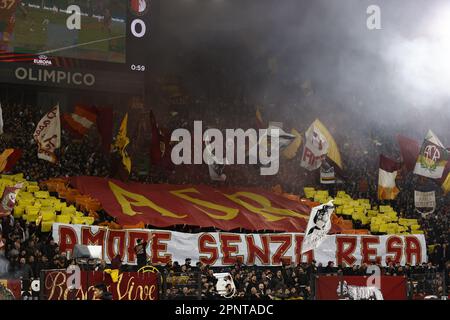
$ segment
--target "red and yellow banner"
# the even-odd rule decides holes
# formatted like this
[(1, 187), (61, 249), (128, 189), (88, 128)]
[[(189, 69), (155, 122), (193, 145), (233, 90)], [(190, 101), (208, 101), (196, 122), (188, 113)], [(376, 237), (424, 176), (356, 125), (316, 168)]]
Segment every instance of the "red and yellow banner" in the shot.
[(41, 296), (46, 300), (95, 300), (94, 295), (94, 287), (98, 284), (105, 284), (108, 290), (112, 295), (113, 300), (159, 300), (158, 289), (158, 280), (159, 274), (155, 273), (147, 273), (125, 272), (119, 274), (117, 282), (113, 282), (110, 276), (106, 273), (98, 271), (80, 271), (80, 287), (77, 289), (72, 289), (68, 286), (70, 274), (65, 270), (46, 270), (42, 279)]
[[(263, 230), (293, 232), (304, 232), (311, 208), (311, 203), (306, 200), (295, 201), (274, 193), (257, 189), (245, 188), (215, 188), (198, 185), (173, 185), (132, 183), (125, 183), (117, 180), (95, 177), (72, 177), (72, 184), (82, 193), (91, 196), (100, 200), (105, 211), (116, 219), (119, 224), (131, 226), (142, 223), (157, 227), (165, 227), (177, 225), (187, 225), (203, 227), (214, 227), (227, 231), (241, 228), (252, 231), (259, 231)], [(341, 231), (339, 227), (333, 226), (330, 233), (335, 233)]]

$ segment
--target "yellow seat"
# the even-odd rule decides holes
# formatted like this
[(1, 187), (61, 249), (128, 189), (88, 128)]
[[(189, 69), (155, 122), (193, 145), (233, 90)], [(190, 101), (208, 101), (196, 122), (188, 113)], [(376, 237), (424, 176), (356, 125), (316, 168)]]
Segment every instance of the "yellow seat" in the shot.
[(42, 232), (46, 233), (51, 231), (52, 230), (53, 222), (54, 221), (42, 221), (41, 224), (41, 232)]
[(63, 203), (62, 203), (59, 201), (53, 203), (53, 207), (55, 211), (61, 211), (62, 207), (63, 207)]
[(39, 210), (39, 208), (34, 206), (26, 206), (25, 213), (26, 211), (27, 215), (36, 215), (37, 217)]
[(83, 224), (88, 225), (92, 225), (94, 222), (94, 218), (92, 217), (84, 217), (83, 220)]
[(56, 214), (52, 211), (47, 211), (42, 213), (42, 220), (46, 222), (52, 221), (53, 223), (56, 219)]
[(370, 217), (376, 217), (378, 214), (378, 212), (374, 210), (368, 210), (367, 215)]
[(369, 217), (363, 216), (361, 220), (362, 225), (366, 225), (369, 224), (371, 219)]
[(38, 192), (39, 190), (39, 186), (33, 185), (28, 185), (26, 188), (27, 191), (30, 192), (35, 193), (33, 192)]
[(72, 216), (71, 219), (71, 224), (84, 224), (84, 217), (82, 217)]
[(387, 212), (392, 211), (392, 210), (391, 206), (387, 205), (380, 205), (379, 207), (379, 211), (383, 213)]
[(57, 215), (56, 218), (56, 222), (61, 223), (68, 224), (72, 223), (71, 222), (72, 217), (69, 215)]
[(20, 205), (27, 206), (33, 206), (35, 201), (34, 200), (33, 198), (29, 199), (30, 198), (21, 198), (18, 200), (18, 204)]
[(48, 198), (44, 198), (39, 201), (43, 207), (52, 207), (53, 205), (53, 200)]
[(61, 213), (64, 214), (72, 214), (76, 212), (76, 208), (72, 205), (68, 207), (62, 207), (61, 209)]
[(50, 196), (48, 191), (35, 191), (34, 194), (35, 197), (41, 199), (46, 199), (50, 197), (48, 196)]
[(37, 214), (32, 214), (28, 213), (26, 216), (26, 221), (30, 223), (35, 222), (36, 222), (36, 221), (38, 218), (38, 214), (36, 213)]
[(77, 211), (73, 214), (77, 217), (84, 217), (84, 214), (81, 212)]
[(342, 191), (338, 191), (337, 193), (337, 197), (345, 197), (346, 196), (346, 192), (341, 190)]

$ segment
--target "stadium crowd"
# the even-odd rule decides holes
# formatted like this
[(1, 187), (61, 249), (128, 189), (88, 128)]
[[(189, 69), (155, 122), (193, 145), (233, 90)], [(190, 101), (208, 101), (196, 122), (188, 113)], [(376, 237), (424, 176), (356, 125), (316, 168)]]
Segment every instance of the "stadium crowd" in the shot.
[[(24, 153), (12, 172), (23, 172), (27, 180), (41, 181), (52, 177), (81, 175), (110, 176), (109, 156), (101, 150), (98, 136), (91, 134), (82, 141), (76, 141), (64, 129), (62, 135), (62, 147), (58, 152), (59, 163), (55, 165), (37, 159), (36, 144), (32, 138), (35, 127), (45, 112), (31, 105), (3, 104), (4, 134), (0, 136), (0, 148), (20, 148)], [(190, 276), (195, 270), (201, 273), (201, 283), (200, 295), (209, 298), (219, 297), (214, 285), (216, 280), (212, 274), (217, 271), (228, 272), (232, 275), (237, 290), (236, 299), (312, 299), (313, 275), (321, 274), (364, 275), (367, 269), (365, 265), (348, 268), (333, 265), (307, 264), (277, 268), (261, 268), (237, 265), (232, 268), (216, 270), (203, 265), (194, 266), (174, 264), (165, 266), (163, 272)], [(397, 199), (391, 203), (402, 217), (419, 219), (428, 244), (434, 249), (429, 251), (429, 264), (410, 266), (391, 265), (382, 269), (385, 275), (404, 275), (410, 278), (410, 294), (419, 298), (432, 293), (438, 296), (450, 291), (445, 283), (449, 284), (449, 232), (450, 204), (449, 197), (439, 192), (436, 212), (424, 218), (414, 210), (414, 189), (419, 184), (426, 184), (424, 180), (404, 172), (398, 182), (401, 191)], [(9, 216), (0, 219), (0, 278), (15, 278), (30, 279), (39, 277), (40, 271), (46, 269), (66, 268), (71, 262), (47, 233), (43, 234), (35, 223), (27, 223)], [(396, 154), (395, 144), (391, 138), (383, 135), (382, 131), (365, 136), (351, 132), (344, 135), (331, 129), (341, 148), (348, 174), (342, 186), (329, 188), (332, 195), (340, 187), (354, 197), (369, 197), (372, 204), (385, 204), (377, 200), (377, 183), (378, 157), (379, 153)], [(309, 172), (299, 167), (298, 162), (285, 159), (281, 161), (279, 175), (261, 179), (254, 165), (226, 166), (227, 179), (222, 185), (245, 186), (256, 186), (268, 189), (279, 183), (289, 193), (301, 194), (304, 186), (318, 185), (318, 172)], [(194, 109), (195, 119), (190, 113), (166, 122), (169, 131), (178, 127), (188, 127), (197, 119), (204, 119), (208, 125), (222, 128), (235, 127), (247, 128), (254, 127), (254, 114), (243, 115), (238, 102), (227, 108), (229, 117), (220, 117), (208, 108), (202, 108), (201, 103)], [(194, 166), (188, 170), (183, 165), (167, 170), (151, 165), (149, 175), (143, 176), (133, 172), (131, 179), (154, 183), (208, 183), (209, 177), (207, 168), (203, 166)], [(198, 288), (170, 286), (165, 291), (167, 298), (185, 298), (199, 295)], [(123, 265), (123, 270), (133, 270), (132, 266)], [(304, 123), (301, 128), (306, 129), (308, 124)], [(102, 219), (109, 219), (103, 212)], [(185, 226), (183, 231), (193, 227)], [(250, 119), (244, 124), (243, 118)], [(98, 269), (107, 267), (103, 264)], [(209, 182), (214, 185), (218, 182)]]
[[(315, 276), (324, 275), (353, 276), (360, 276), (369, 275), (367, 264), (348, 267), (335, 266), (333, 262), (329, 262), (326, 266), (315, 262), (296, 265), (284, 265), (280, 267), (259, 267), (237, 264), (233, 267), (221, 268), (212, 268), (199, 262), (193, 268), (190, 263), (188, 258), (182, 266), (177, 261), (158, 269), (168, 277), (165, 292), (165, 299), (196, 299), (200, 297), (210, 299), (221, 299), (226, 295), (234, 299), (267, 300), (309, 300), (314, 299)], [(412, 266), (408, 265), (403, 266), (391, 263), (385, 267), (378, 265), (384, 276), (405, 276), (408, 280), (408, 294), (411, 299), (422, 299), (428, 295), (436, 295), (439, 299), (448, 292), (449, 287), (444, 288), (450, 277), (450, 262), (445, 265), (441, 274), (431, 262)], [(213, 274), (218, 272), (222, 273), (227, 272), (232, 276), (236, 291), (231, 295), (232, 287), (227, 288), (230, 292), (219, 294), (216, 288), (217, 279)], [(199, 289), (195, 280), (199, 274), (201, 281), (201, 288)]]

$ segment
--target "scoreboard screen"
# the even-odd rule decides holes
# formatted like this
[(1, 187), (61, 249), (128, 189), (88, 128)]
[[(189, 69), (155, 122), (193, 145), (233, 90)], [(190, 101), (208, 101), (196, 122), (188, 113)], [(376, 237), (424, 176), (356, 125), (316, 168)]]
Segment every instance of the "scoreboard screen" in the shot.
[[(94, 68), (102, 63), (107, 63), (107, 69), (115, 68), (110, 64), (117, 64), (116, 69), (137, 71), (145, 68), (142, 52), (143, 41), (148, 37), (148, 20), (150, 8), (150, 1), (144, 0), (0, 0), (0, 61), (5, 62), (35, 63), (43, 66), (47, 64), (52, 66), (65, 67), (73, 66)], [(134, 47), (140, 47), (140, 55), (133, 55)]]

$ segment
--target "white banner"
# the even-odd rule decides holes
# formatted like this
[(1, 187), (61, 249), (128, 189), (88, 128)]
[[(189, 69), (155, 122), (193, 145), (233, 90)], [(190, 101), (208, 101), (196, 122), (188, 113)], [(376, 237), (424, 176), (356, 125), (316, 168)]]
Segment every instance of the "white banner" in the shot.
[(436, 202), (435, 191), (425, 192), (418, 191), (414, 191), (415, 207), (418, 208), (435, 208), (436, 206)]
[(321, 165), (328, 151), (329, 146), (327, 141), (325, 137), (316, 126), (312, 125), (305, 134), (305, 144), (303, 149), (303, 153), (301, 159), (301, 166), (305, 168), (310, 171), (318, 169)]
[(311, 210), (310, 216), (306, 230), (306, 235), (305, 235), (302, 247), (302, 253), (318, 248), (325, 238), (331, 228), (331, 216), (334, 210), (334, 206), (331, 200), (326, 204), (320, 205), (313, 208)]
[(401, 236), (391, 235), (379, 236), (357, 235), (327, 235), (318, 248), (301, 255), (304, 234), (297, 233), (261, 234), (240, 234), (224, 232), (216, 232), (192, 234), (168, 231), (144, 229), (112, 230), (103, 227), (93, 226), (73, 225), (54, 223), (53, 228), (53, 238), (60, 247), (60, 252), (71, 252), (76, 244), (101, 245), (104, 259), (108, 264), (119, 253), (124, 264), (136, 264), (137, 260), (134, 252), (134, 247), (138, 239), (144, 239), (147, 243), (146, 252), (152, 264), (165, 264), (170, 260), (183, 263), (186, 258), (191, 258), (194, 265), (199, 260), (212, 266), (223, 266), (234, 265), (237, 259), (248, 265), (271, 266), (281, 265), (283, 261), (291, 263), (309, 262), (314, 259), (319, 263), (325, 265), (330, 261), (347, 266), (360, 265), (364, 262), (379, 260), (385, 266), (387, 260), (398, 261), (401, 265), (427, 262), (425, 239), (423, 235), (411, 235)]
[(49, 162), (56, 163), (57, 159), (54, 153), (56, 149), (60, 147), (61, 143), (61, 133), (60, 118), (59, 105), (56, 105), (53, 109), (44, 116), (37, 125), (33, 136), (38, 145), (38, 158), (49, 161)]
[(421, 213), (422, 217), (425, 218), (430, 214), (434, 213), (436, 206), (436, 202), (435, 191), (425, 192), (418, 191), (414, 191), (414, 193), (415, 207), (417, 212)]

